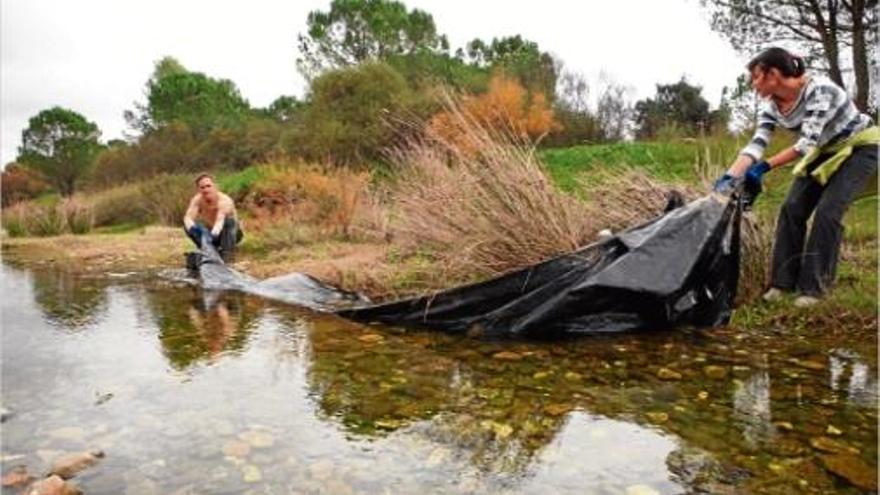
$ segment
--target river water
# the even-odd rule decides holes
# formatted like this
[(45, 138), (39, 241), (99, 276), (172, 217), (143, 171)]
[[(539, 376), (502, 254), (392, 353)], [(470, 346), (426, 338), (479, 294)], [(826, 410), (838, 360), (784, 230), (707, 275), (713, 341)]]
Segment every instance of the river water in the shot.
[(209, 293), (153, 275), (119, 273), (91, 279), (63, 271), (6, 265), (2, 269), (2, 405), (8, 414), (2, 424), (3, 470), (24, 464), (32, 474), (42, 474), (60, 454), (100, 448), (106, 457), (71, 480), (87, 494), (293, 493), (362, 494), (491, 494), (870, 493), (877, 460), (877, 383), (876, 338), (852, 338), (875, 330), (857, 329), (820, 336), (778, 328), (744, 333), (726, 329), (644, 333), (556, 342), (487, 342), (435, 333), (359, 325), (234, 293)]

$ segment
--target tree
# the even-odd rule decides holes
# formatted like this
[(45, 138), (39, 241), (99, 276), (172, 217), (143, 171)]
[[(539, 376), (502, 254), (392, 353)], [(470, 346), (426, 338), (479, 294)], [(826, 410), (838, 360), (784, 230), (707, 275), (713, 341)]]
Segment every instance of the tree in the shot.
[(760, 105), (760, 99), (751, 87), (750, 76), (744, 73), (738, 76), (732, 88), (724, 87), (722, 94), (722, 106), (725, 106), (729, 112), (729, 119), (734, 130), (738, 131), (742, 131), (754, 125)]
[(474, 39), (466, 45), (465, 50), (459, 50), (458, 55), (465, 58), (477, 66), (490, 68), (493, 72), (499, 69), (509, 76), (517, 78), (527, 89), (541, 91), (548, 100), (554, 101), (558, 75), (556, 64), (552, 56), (548, 53), (541, 51), (537, 43), (525, 39), (518, 35), (499, 38), (493, 38), (491, 42), (487, 43), (479, 39)]
[(409, 54), (423, 52), (444, 52), (448, 50), (448, 42), (444, 36), (438, 35), (433, 18), (429, 13), (416, 9), (409, 11), (401, 2), (386, 0), (332, 0), (329, 12), (313, 11), (309, 13), (307, 21), (308, 33), (297, 35), (301, 57), (297, 59), (297, 66), (306, 77), (312, 78), (324, 71), (371, 61), (382, 60), (392, 55)]
[(411, 97), (410, 91), (405, 79), (386, 63), (366, 63), (355, 66), (326, 72), (311, 82), (310, 104), (301, 125), (297, 128), (296, 152), (313, 159), (329, 159), (336, 162), (350, 164), (368, 160), (381, 158), (381, 150), (389, 144), (393, 134), (387, 118), (402, 112)]
[(558, 79), (554, 109), (555, 117), (561, 128), (547, 136), (540, 144), (551, 147), (561, 147), (603, 141), (601, 126), (595, 114), (591, 111), (589, 101), (589, 86), (586, 79), (582, 74), (563, 70), (560, 62), (556, 71), (562, 75)]
[(188, 71), (171, 57), (165, 57), (157, 63), (152, 77), (148, 80), (145, 91), (147, 100), (145, 105), (136, 104), (137, 112), (128, 111), (125, 116), (131, 126), (143, 133), (151, 132), (174, 121), (183, 122), (189, 127), (197, 138), (202, 138), (215, 128), (225, 128), (237, 126), (251, 111), (248, 102), (242, 97), (234, 83), (228, 80), (211, 78), (201, 73)]
[(601, 92), (598, 100), (596, 114), (604, 139), (610, 141), (619, 141), (629, 136), (632, 127), (634, 110), (630, 97), (632, 89), (616, 82), (607, 75), (602, 75)]
[(679, 127), (689, 134), (695, 134), (707, 128), (711, 122), (708, 102), (701, 95), (702, 87), (689, 85), (683, 77), (678, 83), (664, 85), (658, 84), (655, 97), (639, 101), (635, 106), (639, 138), (655, 138), (662, 128), (670, 126)]
[(413, 54), (395, 55), (387, 57), (385, 61), (406, 78), (412, 89), (427, 90), (438, 85), (447, 86), (453, 89), (470, 93), (484, 92), (487, 88), (490, 77), (490, 72), (488, 68), (468, 63), (458, 57), (454, 57), (446, 53), (422, 52)]
[(100, 133), (98, 126), (76, 112), (56, 106), (41, 112), (29, 120), (29, 125), (22, 133), (22, 144), (19, 148), (18, 162), (39, 172), (64, 197), (70, 196), (74, 193), (76, 183), (92, 166), (94, 159), (101, 149), (99, 141)]
[(789, 44), (806, 55), (808, 60), (827, 72), (830, 78), (843, 87), (847, 87), (844, 75), (850, 68), (853, 73), (856, 105), (863, 110), (868, 109), (871, 81), (871, 68), (876, 73), (878, 62), (876, 52), (878, 21), (878, 0), (700, 0), (710, 13), (712, 28), (725, 36), (737, 51), (752, 55), (761, 47), (770, 44)]
[(294, 96), (283, 95), (276, 98), (266, 109), (259, 109), (256, 113), (260, 116), (270, 118), (280, 123), (290, 122), (302, 114), (305, 109), (305, 104)]

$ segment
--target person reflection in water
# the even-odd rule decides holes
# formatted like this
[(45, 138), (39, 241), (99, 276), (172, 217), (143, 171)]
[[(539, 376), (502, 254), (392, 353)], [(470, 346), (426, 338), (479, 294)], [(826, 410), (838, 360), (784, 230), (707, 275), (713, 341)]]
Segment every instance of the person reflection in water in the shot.
[(230, 197), (218, 190), (211, 175), (202, 172), (194, 181), (199, 192), (191, 199), (183, 220), (186, 233), (198, 248), (202, 248), (202, 238), (209, 238), (225, 263), (234, 262), (234, 254), (236, 246), (242, 239), (243, 235), (238, 221), (234, 203)]
[(229, 341), (235, 334), (238, 328), (238, 319), (231, 316), (227, 303), (222, 300), (213, 305), (209, 305), (202, 311), (194, 306), (190, 306), (187, 313), (194, 328), (203, 341), (208, 358), (213, 359), (226, 349)]

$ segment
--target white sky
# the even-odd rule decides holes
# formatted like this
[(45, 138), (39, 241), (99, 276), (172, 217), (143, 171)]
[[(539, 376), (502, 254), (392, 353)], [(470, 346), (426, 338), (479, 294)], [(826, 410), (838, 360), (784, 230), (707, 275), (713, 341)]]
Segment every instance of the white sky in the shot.
[[(306, 85), (295, 68), (297, 34), (304, 31), (308, 11), (329, 9), (330, 0), (140, 0), (1, 0), (0, 11), (0, 165), (13, 161), (29, 118), (56, 104), (74, 110), (100, 126), (103, 140), (121, 137), (125, 126), (122, 112), (143, 99), (143, 89), (157, 59), (170, 54), (189, 69), (232, 80), (253, 106), (265, 106), (282, 94), (302, 96)], [(519, 33), (563, 60), (568, 69), (583, 73), (595, 86), (602, 71), (610, 75), (618, 82), (632, 86), (634, 100), (653, 96), (656, 83), (674, 83), (684, 74), (690, 83), (704, 86), (703, 94), (713, 107), (717, 106), (723, 85), (731, 85), (745, 64), (719, 35), (712, 32), (697, 0), (544, 0), (531, 2), (456, 0), (403, 0), (409, 8), (420, 8), (432, 14), (439, 32), (448, 35), (452, 50), (479, 36), (482, 40)]]

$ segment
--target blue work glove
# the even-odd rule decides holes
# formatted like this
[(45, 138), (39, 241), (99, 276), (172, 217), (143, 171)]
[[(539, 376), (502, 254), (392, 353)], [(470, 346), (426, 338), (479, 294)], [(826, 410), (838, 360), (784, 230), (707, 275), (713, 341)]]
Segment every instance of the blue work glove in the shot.
[(770, 164), (765, 161), (759, 161), (750, 166), (744, 177), (743, 198), (744, 209), (747, 211), (751, 210), (754, 202), (763, 189), (762, 186), (762, 179), (764, 174), (771, 170)]
[(714, 191), (723, 194), (729, 194), (733, 191), (736, 178), (729, 174), (725, 174), (716, 181), (713, 188)]
[(770, 164), (766, 161), (759, 161), (750, 166), (745, 175), (746, 184), (756, 185), (760, 186), (764, 174), (771, 170)]

